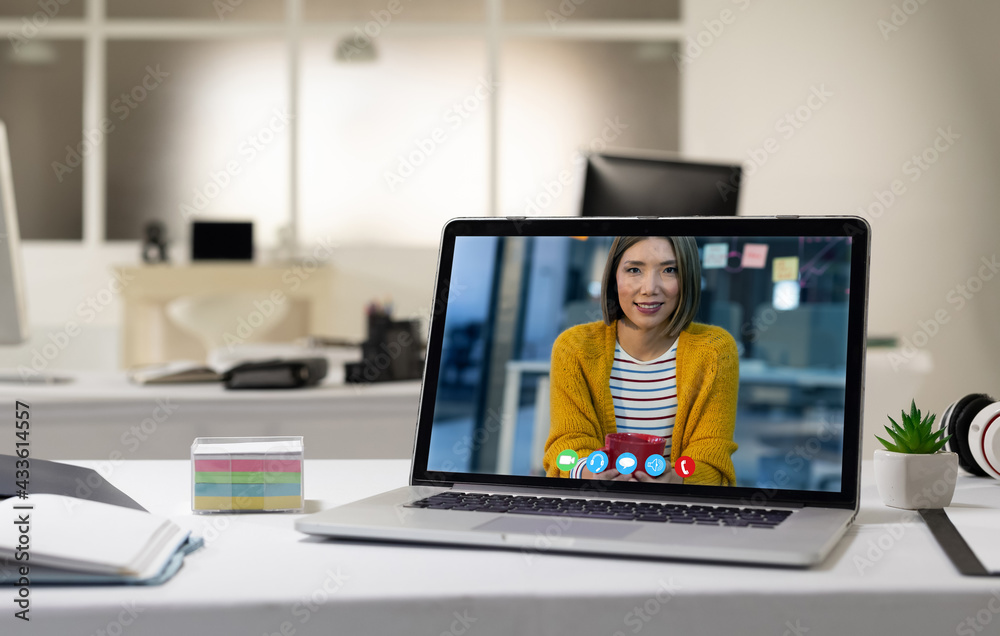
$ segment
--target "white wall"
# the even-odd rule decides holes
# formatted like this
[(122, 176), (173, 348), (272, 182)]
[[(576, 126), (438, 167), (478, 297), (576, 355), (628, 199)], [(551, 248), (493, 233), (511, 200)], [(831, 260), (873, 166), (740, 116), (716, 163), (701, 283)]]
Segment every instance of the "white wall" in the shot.
[[(922, 344), (921, 323), (933, 332), (935, 314), (946, 320), (922, 348), (932, 355), (935, 369), (915, 396), (918, 403), (940, 414), (948, 403), (970, 392), (990, 392), (1000, 399), (1000, 275), (982, 283), (980, 292), (960, 306), (957, 286), (978, 275), (984, 258), (1000, 257), (1000, 180), (996, 179), (1000, 162), (1000, 74), (996, 73), (1000, 52), (1000, 6), (994, 3), (906, 2), (907, 15), (900, 0), (822, 2), (699, 0), (684, 3), (688, 37), (709, 43), (685, 65), (682, 77), (682, 147), (688, 155), (749, 160), (751, 150), (759, 151), (770, 137), (778, 146), (744, 183), (741, 214), (854, 214), (876, 202), (874, 192), (888, 190), (897, 178), (906, 189), (882, 215), (866, 215), (873, 228), (869, 334), (894, 334)], [(960, 135), (914, 183), (904, 165), (936, 140), (940, 127)], [(832, 93), (807, 119), (790, 135), (776, 129), (776, 122), (805, 104), (814, 86)], [(891, 24), (895, 5), (900, 28), (883, 36), (878, 20)]]

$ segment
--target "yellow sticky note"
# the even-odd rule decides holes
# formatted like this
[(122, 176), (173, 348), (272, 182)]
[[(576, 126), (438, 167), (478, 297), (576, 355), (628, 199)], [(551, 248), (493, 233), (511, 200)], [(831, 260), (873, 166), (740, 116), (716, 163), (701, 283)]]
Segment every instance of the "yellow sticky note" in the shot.
[(799, 259), (795, 256), (789, 257), (772, 258), (772, 281), (777, 282), (787, 280), (798, 280), (799, 268)]

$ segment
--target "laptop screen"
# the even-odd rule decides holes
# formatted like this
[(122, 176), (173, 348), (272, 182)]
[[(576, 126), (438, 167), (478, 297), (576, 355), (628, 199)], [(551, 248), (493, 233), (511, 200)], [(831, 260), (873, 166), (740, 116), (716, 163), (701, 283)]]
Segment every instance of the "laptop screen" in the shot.
[(797, 492), (829, 493), (832, 501), (856, 488), (861, 372), (868, 228), (820, 221), (740, 220), (579, 223), (575, 226), (536, 224), (527, 232), (484, 231), (475, 223), (446, 235), (422, 407), (416, 473), (460, 480), (574, 487), (595, 481), (613, 489), (688, 492), (704, 487), (719, 496), (756, 491), (778, 500)]

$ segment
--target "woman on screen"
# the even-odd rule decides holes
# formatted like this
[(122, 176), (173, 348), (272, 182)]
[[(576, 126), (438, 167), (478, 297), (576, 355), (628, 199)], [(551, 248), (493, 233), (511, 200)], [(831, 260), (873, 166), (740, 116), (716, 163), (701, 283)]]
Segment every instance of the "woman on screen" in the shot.
[[(602, 280), (603, 321), (577, 325), (561, 333), (553, 347), (551, 366), (551, 426), (543, 461), (547, 475), (591, 479), (715, 485), (733, 485), (736, 478), (731, 456), (738, 446), (733, 441), (738, 385), (738, 354), (734, 338), (722, 328), (693, 322), (700, 300), (701, 275), (698, 250), (693, 237), (616, 237), (609, 252)], [(638, 470), (626, 476), (611, 466), (596, 475), (586, 468), (586, 455), (605, 446), (605, 436), (617, 432), (644, 433), (666, 437), (667, 469), (657, 478)], [(567, 448), (577, 452), (581, 458), (571, 470), (559, 470), (555, 458)], [(685, 479), (674, 473), (673, 466), (682, 455), (694, 460), (695, 471)]]

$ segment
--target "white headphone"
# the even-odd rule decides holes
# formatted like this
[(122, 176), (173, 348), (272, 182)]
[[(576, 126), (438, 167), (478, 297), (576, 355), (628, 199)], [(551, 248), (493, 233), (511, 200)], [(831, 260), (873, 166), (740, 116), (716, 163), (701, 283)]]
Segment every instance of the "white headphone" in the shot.
[(942, 416), (940, 425), (951, 437), (947, 443), (947, 448), (958, 455), (960, 467), (977, 476), (991, 476), (1000, 480), (1000, 402), (985, 394), (970, 394), (949, 405)]

